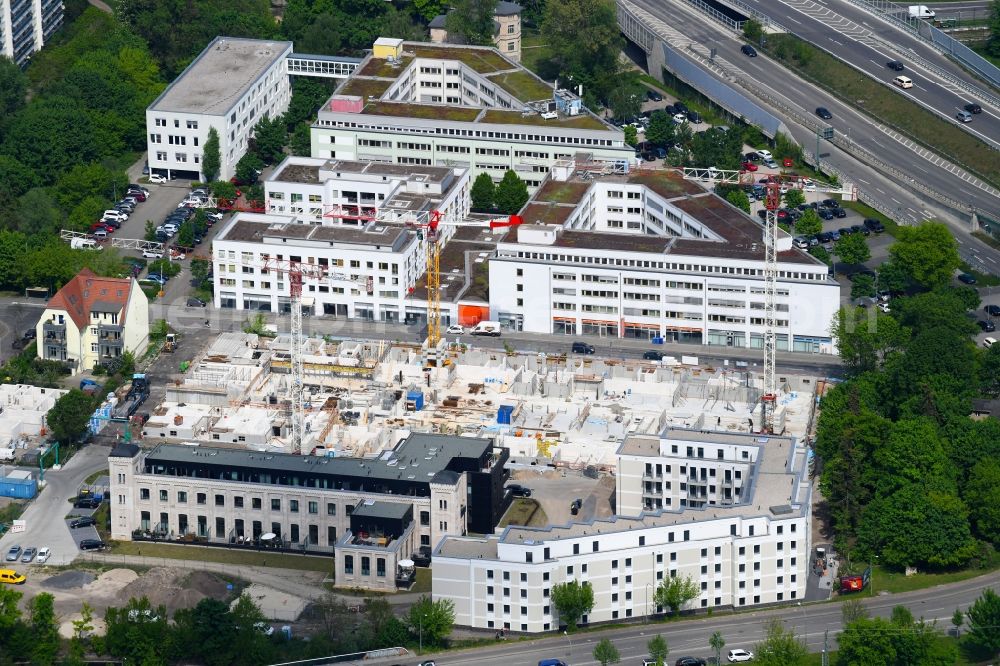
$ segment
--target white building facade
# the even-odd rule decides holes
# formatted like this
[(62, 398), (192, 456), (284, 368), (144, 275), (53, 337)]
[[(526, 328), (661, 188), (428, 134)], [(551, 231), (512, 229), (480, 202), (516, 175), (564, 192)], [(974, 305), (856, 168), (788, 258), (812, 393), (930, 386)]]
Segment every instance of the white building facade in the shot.
[[(803, 597), (808, 579), (810, 547), (810, 489), (804, 448), (788, 437), (757, 440), (751, 435), (671, 430), (651, 442), (626, 440), (620, 452), (628, 469), (637, 461), (639, 476), (627, 469), (625, 500), (646, 482), (646, 464), (665, 466), (699, 465), (700, 458), (683, 458), (688, 445), (703, 446), (712, 457), (722, 448), (725, 456), (742, 460), (744, 450), (751, 460), (751, 470), (737, 504), (623, 515), (631, 507), (618, 504), (619, 515), (610, 519), (541, 528), (508, 527), (499, 535), (484, 537), (445, 537), (433, 553), (433, 597), (449, 600), (455, 604), (457, 625), (532, 633), (558, 630), (562, 624), (551, 598), (551, 586), (575, 580), (593, 587), (595, 608), (581, 620), (585, 623), (616, 621), (666, 612), (655, 604), (655, 589), (668, 577), (690, 577), (699, 589), (699, 596), (684, 609), (738, 608), (795, 601)], [(677, 445), (680, 454), (661, 455), (661, 451)]]
[(204, 146), (211, 127), (219, 136), (220, 166), (216, 179), (229, 180), (235, 173), (236, 164), (246, 152), (255, 125), (262, 119), (280, 116), (287, 110), (291, 94), (286, 58), (292, 51), (292, 42), (216, 37), (146, 110), (148, 159), (151, 172), (174, 178), (205, 179), (202, 164)]
[(0, 55), (9, 58), (22, 67), (26, 65), (32, 55), (39, 50), (63, 24), (64, 7), (62, 0), (4, 0), (0, 5)]
[[(762, 230), (758, 224), (713, 194), (684, 192), (682, 196), (666, 196), (649, 187), (624, 181), (594, 183), (565, 220), (558, 224), (530, 225), (545, 208), (530, 204), (522, 213), (527, 224), (498, 242), (496, 256), (490, 260), (490, 315), (511, 329), (537, 333), (649, 339), (735, 347), (762, 348), (765, 328)], [(832, 354), (835, 346), (829, 329), (839, 304), (839, 288), (825, 264), (791, 246), (791, 238), (782, 232), (779, 242), (779, 273), (777, 293), (777, 349)]]

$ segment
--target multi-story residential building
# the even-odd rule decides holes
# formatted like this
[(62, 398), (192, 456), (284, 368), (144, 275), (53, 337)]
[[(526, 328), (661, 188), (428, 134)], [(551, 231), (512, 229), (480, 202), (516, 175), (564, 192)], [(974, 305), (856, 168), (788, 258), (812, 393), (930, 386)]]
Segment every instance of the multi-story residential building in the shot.
[(62, 0), (4, 0), (0, 5), (0, 55), (8, 57), (20, 66), (25, 66), (32, 55), (43, 47), (49, 40), (54, 32), (62, 26), (64, 9)]
[[(216, 302), (217, 307), (284, 312), (290, 308), (289, 283), (280, 274), (267, 268), (267, 260), (293, 260), (321, 267), (329, 277), (321, 279), (305, 275), (302, 302), (309, 314), (410, 322), (426, 318), (426, 303), (408, 299), (426, 269), (426, 237), (401, 223), (374, 222), (364, 219), (377, 211), (398, 214), (402, 221), (432, 210), (461, 219), (469, 209), (469, 178), (466, 170), (436, 167), (413, 168), (387, 164), (289, 157), (265, 183), (269, 215), (241, 213), (235, 216), (213, 241), (214, 264), (217, 277)], [(441, 226), (441, 238), (446, 243), (456, 229), (452, 226)]]
[(234, 175), (237, 162), (246, 152), (254, 127), (261, 119), (278, 117), (287, 110), (291, 92), (286, 60), (292, 49), (292, 42), (216, 37), (146, 110), (148, 161), (151, 172), (174, 178), (205, 179), (201, 164), (204, 146), (211, 127), (219, 135), (220, 167), (217, 179), (228, 180)]
[(112, 539), (150, 538), (214, 543), (259, 544), (263, 535), (275, 535), (265, 540), (283, 546), (336, 554), (339, 583), (381, 589), (394, 579), (397, 559), (404, 559), (450, 535), (492, 532), (511, 500), (503, 488), (508, 449), (496, 446), (493, 440), (413, 433), (377, 458), (320, 457), (208, 447), (162, 444), (146, 452), (131, 444), (120, 444), (109, 454)]
[(148, 314), (148, 299), (134, 279), (101, 278), (85, 268), (57, 292), (49, 301), (36, 326), (38, 358), (65, 362), (76, 373), (93, 369), (96, 365), (113, 361), (127, 351), (138, 357), (144, 352), (148, 344), (149, 327)]
[(313, 157), (377, 161), (418, 166), (452, 166), (470, 169), (472, 178), (487, 172), (498, 181), (507, 170), (514, 170), (533, 189), (538, 186), (556, 161), (585, 151), (596, 161), (623, 164), (634, 161), (634, 149), (625, 143), (623, 132), (588, 111), (574, 92), (556, 89), (492, 48), (397, 42), (394, 50), (384, 45), (368, 56), (319, 111), (311, 132)]
[[(616, 517), (544, 528), (508, 527), (501, 534), (482, 537), (446, 536), (433, 551), (433, 598), (453, 601), (458, 625), (533, 633), (557, 629), (561, 622), (551, 599), (552, 585), (575, 580), (593, 587), (595, 606), (583, 623), (612, 621), (665, 612), (655, 604), (655, 590), (667, 577), (691, 577), (701, 593), (687, 608), (740, 608), (802, 599), (809, 572), (811, 521), (811, 492), (805, 448), (792, 438), (677, 429), (669, 429), (659, 437), (630, 436), (620, 445)], [(647, 511), (643, 508), (656, 500), (672, 499), (662, 510)], [(649, 484), (660, 484), (659, 492)]]
[[(521, 19), (522, 7), (517, 3), (500, 0), (496, 4), (494, 12), (494, 27), (493, 42), (498, 51), (511, 61), (520, 63), (521, 57)], [(446, 15), (442, 14), (437, 16), (429, 22), (430, 40), (435, 43), (460, 43), (459, 39), (452, 39), (448, 32), (446, 24)]]
[[(735, 347), (762, 348), (765, 328), (764, 253), (761, 225), (723, 199), (669, 171), (662, 171), (550, 181), (520, 213), (526, 222), (498, 240), (496, 254), (489, 262), (491, 316), (511, 329), (542, 333), (639, 338)], [(823, 262), (792, 246), (792, 238), (782, 231), (778, 240), (777, 349), (782, 350), (834, 353), (830, 325), (839, 305), (839, 287)]]

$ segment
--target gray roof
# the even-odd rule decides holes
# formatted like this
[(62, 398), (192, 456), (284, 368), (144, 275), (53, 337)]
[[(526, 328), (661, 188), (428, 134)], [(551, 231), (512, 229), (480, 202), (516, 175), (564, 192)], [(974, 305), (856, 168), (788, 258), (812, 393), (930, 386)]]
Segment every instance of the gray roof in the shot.
[(429, 22), (428, 27), (434, 29), (441, 28), (445, 28), (446, 16), (447, 15), (441, 14), (435, 17)]
[(356, 507), (352, 513), (352, 517), (384, 518), (388, 519), (401, 520), (412, 518), (412, 504), (407, 503), (391, 502), (365, 501)]
[(115, 445), (108, 457), (133, 458), (140, 452), (140, 447), (134, 444), (121, 442)]
[(257, 82), (268, 69), (291, 52), (292, 42), (236, 38), (220, 36), (215, 38), (201, 53), (165, 90), (149, 107), (150, 111), (174, 112), (225, 116)]
[(498, 0), (494, 14), (499, 16), (519, 14), (522, 12), (522, 7), (518, 4), (513, 2), (509, 2), (505, 0)]
[(300, 472), (391, 481), (398, 480), (429, 483), (433, 477), (446, 468), (457, 458), (478, 458), (495, 445), (492, 439), (470, 438), (422, 433), (413, 433), (393, 450), (384, 452), (378, 458), (322, 457), (198, 446), (160, 444), (146, 456), (145, 463), (198, 463), (235, 468), (266, 469), (277, 471)]

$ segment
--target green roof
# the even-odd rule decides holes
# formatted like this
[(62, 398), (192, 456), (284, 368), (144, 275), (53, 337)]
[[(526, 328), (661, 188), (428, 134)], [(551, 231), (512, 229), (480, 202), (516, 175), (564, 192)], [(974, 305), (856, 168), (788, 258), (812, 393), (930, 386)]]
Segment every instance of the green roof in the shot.
[(536, 202), (566, 203), (575, 204), (579, 202), (590, 187), (590, 183), (586, 182), (569, 181), (563, 182), (549, 180), (545, 184), (535, 195), (533, 199)]
[(369, 96), (380, 97), (392, 84), (394, 80), (386, 79), (381, 79), (361, 78), (355, 77), (348, 80), (337, 92), (338, 95), (353, 95), (360, 96), (367, 99)]
[(553, 88), (540, 79), (525, 71), (520, 70), (493, 75), (489, 79), (505, 90), (524, 102), (536, 101), (546, 99), (553, 99)]
[(536, 114), (523, 115), (518, 111), (511, 111), (490, 109), (482, 117), (481, 122), (487, 123), (553, 126), (567, 128), (605, 130), (609, 128), (591, 115), (586, 114), (570, 117), (561, 116), (557, 119), (547, 120)]
[(413, 61), (413, 57), (402, 57), (398, 64), (393, 64), (383, 59), (371, 58), (357, 74), (361, 76), (382, 77), (387, 77), (396, 78)]
[(562, 225), (574, 211), (574, 207), (542, 203), (530, 203), (522, 210), (521, 214), (526, 224), (547, 224)]
[(369, 114), (402, 117), (470, 122), (474, 121), (481, 111), (481, 109), (465, 107), (451, 107), (444, 105), (418, 104), (390, 102), (380, 102), (372, 102), (365, 107), (363, 112)]
[(455, 60), (463, 63), (480, 73), (488, 73), (511, 69), (517, 67), (492, 50), (483, 48), (457, 47), (407, 43), (404, 47), (405, 50), (414, 52), (417, 57)]

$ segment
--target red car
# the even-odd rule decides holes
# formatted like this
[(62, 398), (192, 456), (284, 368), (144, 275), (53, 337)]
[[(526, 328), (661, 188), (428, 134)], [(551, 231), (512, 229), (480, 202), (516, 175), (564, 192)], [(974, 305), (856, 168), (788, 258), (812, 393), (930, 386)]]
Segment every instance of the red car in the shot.
[(747, 161), (742, 164), (742, 167), (745, 171), (754, 172), (758, 170), (758, 166), (752, 162)]
[(92, 232), (100, 230), (104, 230), (108, 233), (112, 233), (116, 228), (112, 225), (100, 221), (91, 225), (90, 230)]

